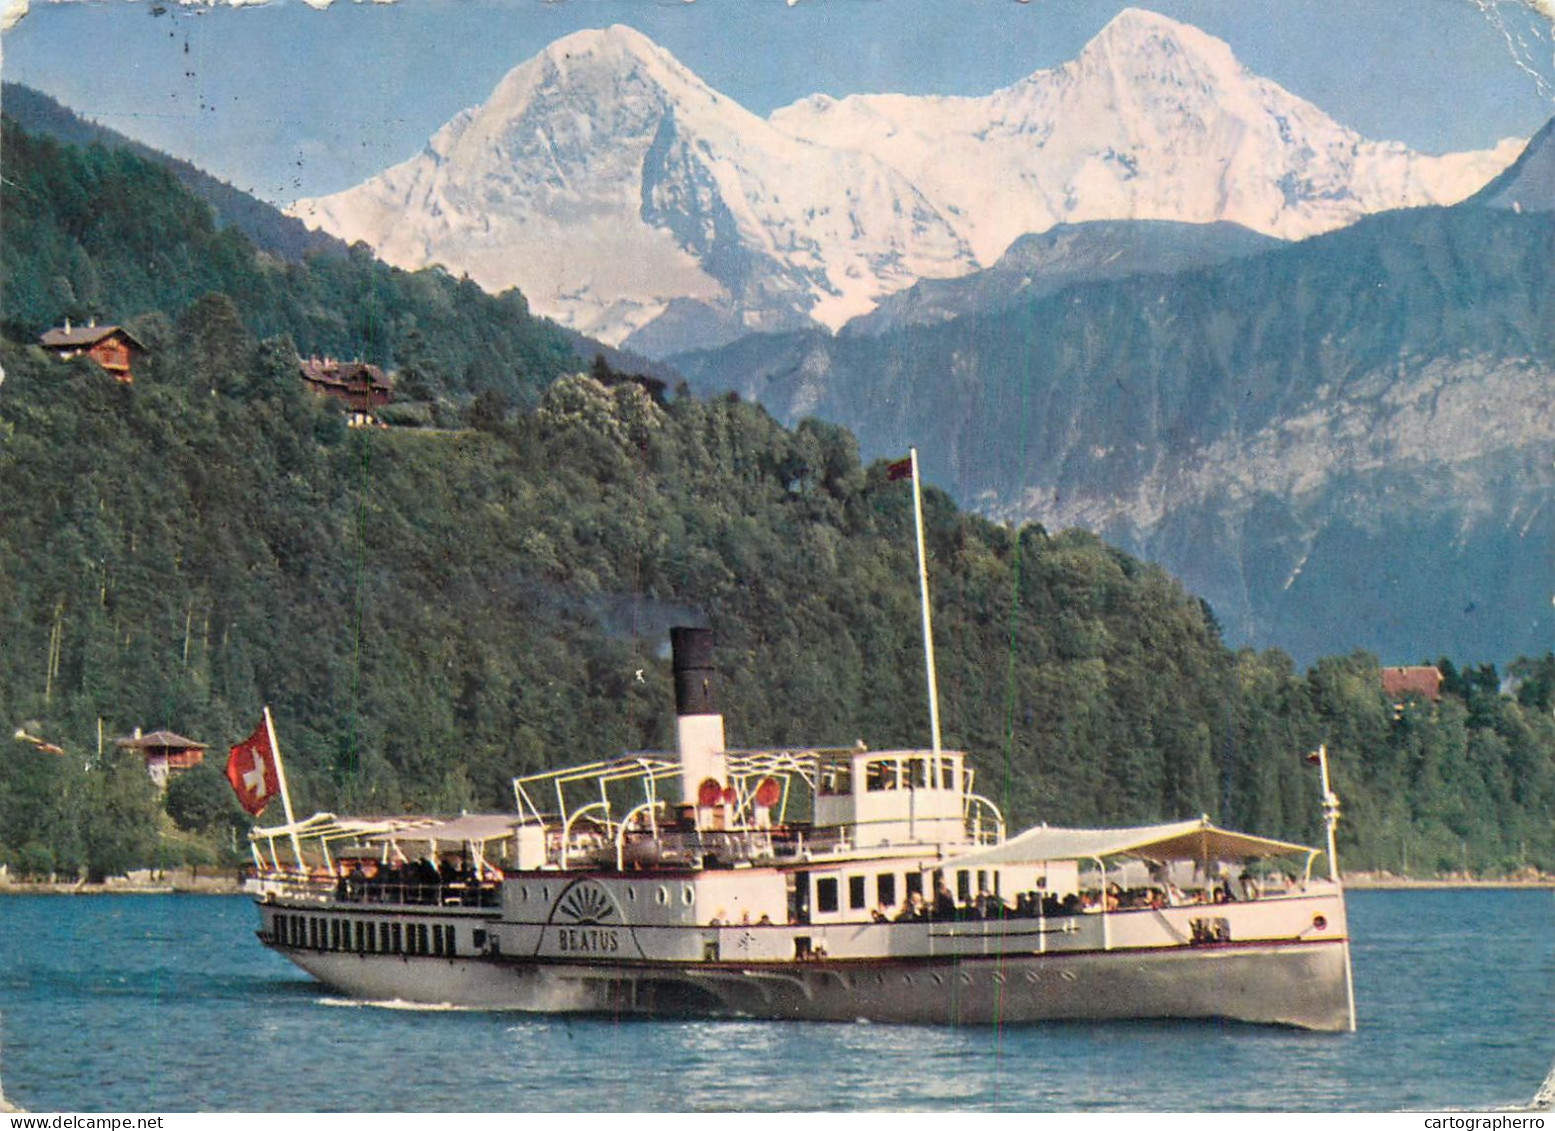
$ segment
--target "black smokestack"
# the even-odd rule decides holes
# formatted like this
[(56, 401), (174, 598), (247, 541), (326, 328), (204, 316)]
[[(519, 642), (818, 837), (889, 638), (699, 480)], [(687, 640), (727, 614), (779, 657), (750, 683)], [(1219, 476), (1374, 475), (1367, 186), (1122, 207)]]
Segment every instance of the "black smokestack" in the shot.
[(718, 714), (714, 694), (713, 635), (710, 629), (678, 626), (670, 629), (677, 716)]

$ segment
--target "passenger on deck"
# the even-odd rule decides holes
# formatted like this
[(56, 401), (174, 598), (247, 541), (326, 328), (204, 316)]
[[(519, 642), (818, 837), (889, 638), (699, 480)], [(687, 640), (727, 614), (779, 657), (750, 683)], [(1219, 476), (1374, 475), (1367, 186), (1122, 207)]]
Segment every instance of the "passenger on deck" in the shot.
[(941, 920), (950, 920), (956, 917), (957, 907), (954, 897), (942, 876), (936, 876), (934, 888), (934, 895), (933, 918)]
[(1006, 911), (1003, 901), (985, 889), (980, 889), (975, 900), (975, 912), (977, 917), (983, 919), (994, 919), (1003, 918)]

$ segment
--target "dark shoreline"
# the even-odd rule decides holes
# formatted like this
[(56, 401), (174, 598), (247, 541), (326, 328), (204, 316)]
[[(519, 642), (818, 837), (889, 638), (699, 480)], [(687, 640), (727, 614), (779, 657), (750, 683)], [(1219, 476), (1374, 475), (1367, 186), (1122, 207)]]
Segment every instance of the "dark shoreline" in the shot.
[(84, 881), (20, 881), (7, 877), (0, 877), (0, 897), (8, 895), (97, 895), (152, 894), (229, 895), (242, 894), (244, 881), (240, 873), (213, 869), (208, 873), (192, 873), (185, 869), (174, 869), (152, 874), (138, 873), (132, 877), (111, 877), (103, 883), (88, 883)]

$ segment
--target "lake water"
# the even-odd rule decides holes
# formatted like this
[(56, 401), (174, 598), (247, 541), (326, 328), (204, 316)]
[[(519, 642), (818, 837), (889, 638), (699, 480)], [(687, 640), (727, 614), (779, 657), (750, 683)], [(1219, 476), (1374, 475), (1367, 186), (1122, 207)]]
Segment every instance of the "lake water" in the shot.
[(0, 1077), (8, 1099), (32, 1111), (369, 1111), (592, 1110), (1365, 1111), (1483, 1108), (1528, 1101), (1555, 1059), (1555, 900), (1549, 891), (1448, 890), (1350, 893), (1359, 1032), (1337, 1036), (1208, 1023), (1114, 1023), (949, 1029), (863, 1024), (617, 1021), (358, 1005), (335, 998), (256, 942), (254, 906), (241, 896), (0, 897)]

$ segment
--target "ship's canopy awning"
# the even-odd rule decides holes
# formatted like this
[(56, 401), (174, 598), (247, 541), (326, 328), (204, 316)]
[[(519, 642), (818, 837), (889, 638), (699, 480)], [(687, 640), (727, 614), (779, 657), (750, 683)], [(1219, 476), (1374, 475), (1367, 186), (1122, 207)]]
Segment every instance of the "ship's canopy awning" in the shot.
[(250, 838), (272, 840), (295, 834), (305, 840), (337, 841), (344, 840), (366, 843), (404, 840), (458, 846), (468, 843), (483, 843), (512, 837), (514, 826), (521, 822), (517, 814), (469, 814), (447, 819), (423, 817), (341, 818), (322, 812), (290, 824), (254, 829)]
[(926, 866), (926, 870), (1065, 860), (1095, 860), (1124, 855), (1155, 861), (1188, 860), (1241, 860), (1298, 854), (1313, 855), (1318, 851), (1307, 846), (1248, 835), (1215, 827), (1207, 817), (1184, 822), (1127, 828), (1088, 829), (1039, 826), (1000, 843)]
[(509, 838), (514, 835), (514, 826), (520, 823), (518, 814), (468, 814), (442, 821), (421, 823), (376, 832), (364, 839), (375, 841), (413, 841), (458, 846), (468, 843), (483, 843)]

